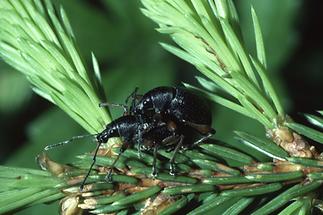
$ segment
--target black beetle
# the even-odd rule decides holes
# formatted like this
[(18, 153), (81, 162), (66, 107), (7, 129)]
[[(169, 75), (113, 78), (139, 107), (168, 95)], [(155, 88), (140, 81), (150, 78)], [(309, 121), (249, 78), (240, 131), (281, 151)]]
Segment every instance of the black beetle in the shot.
[[(100, 104), (100, 106), (109, 105), (118, 106), (124, 109), (124, 115), (131, 115), (140, 120), (136, 122), (138, 126), (142, 126), (138, 133), (144, 134), (148, 134), (143, 136), (143, 140), (155, 136), (149, 131), (152, 127), (155, 134), (161, 131), (158, 124), (163, 123), (169, 124), (170, 121), (176, 128), (176, 134), (182, 136), (181, 141), (183, 141), (183, 137), (190, 133), (189, 129), (197, 131), (202, 137), (193, 143), (187, 146), (191, 147), (199, 144), (213, 135), (216, 131), (211, 127), (212, 121), (212, 114), (207, 101), (206, 101), (188, 90), (176, 87), (167, 87), (163, 86), (152, 89), (143, 95), (137, 94), (138, 88), (135, 89), (133, 93), (130, 94), (126, 100), (126, 104), (131, 97), (132, 99), (129, 109), (126, 105), (104, 103)], [(162, 134), (164, 135), (159, 134), (160, 137), (165, 138), (169, 136)], [(173, 167), (171, 161), (171, 173), (173, 173)], [(149, 124), (148, 132), (146, 127), (145, 124)]]
[(143, 120), (168, 121), (170, 120), (175, 121), (178, 126), (188, 126), (201, 134), (203, 136), (194, 143), (198, 144), (213, 135), (216, 131), (211, 127), (212, 121), (212, 114), (207, 101), (194, 94), (188, 90), (176, 87), (158, 87), (149, 91), (142, 96), (136, 94), (138, 88), (130, 95), (133, 99), (132, 104), (129, 109), (129, 114), (140, 116)]
[[(130, 146), (137, 144), (139, 154), (142, 149), (153, 149), (154, 158), (152, 174), (155, 177), (157, 173), (156, 166), (156, 159), (158, 148), (169, 148), (174, 152), (170, 160), (170, 173), (174, 175), (174, 159), (179, 149), (191, 147), (200, 143), (214, 134), (215, 130), (211, 127), (212, 119), (212, 114), (206, 101), (189, 91), (181, 88), (173, 87), (158, 87), (149, 91), (142, 96), (137, 94), (137, 89), (126, 99), (132, 98), (131, 105), (128, 109), (126, 105), (111, 104), (105, 103), (100, 104), (101, 107), (105, 105), (119, 106), (124, 108), (125, 112), (123, 116), (109, 123), (101, 133), (95, 134), (98, 145), (95, 151), (92, 164), (81, 186), (81, 190), (95, 163), (98, 151), (101, 144), (107, 142), (109, 138), (116, 137), (120, 137), (124, 140), (117, 157), (114, 161), (107, 175), (106, 179), (110, 180), (112, 169), (122, 153)], [(184, 144), (183, 139), (190, 133), (192, 129), (203, 136), (192, 144), (188, 142)], [(78, 136), (67, 141), (49, 146), (44, 149), (47, 150), (55, 146), (71, 142), (76, 139), (82, 138), (82, 136)]]
[(157, 174), (156, 163), (157, 152), (159, 148), (172, 148), (173, 154), (170, 160), (170, 173), (174, 175), (174, 159), (176, 154), (182, 146), (184, 135), (177, 132), (177, 128), (175, 123), (170, 121), (167, 123), (161, 122), (154, 125), (144, 122), (134, 115), (125, 115), (109, 123), (103, 131), (97, 134), (92, 135), (76, 136), (68, 140), (55, 144), (44, 147), (46, 151), (57, 146), (69, 143), (77, 139), (89, 136), (95, 136), (97, 142), (98, 142), (91, 165), (80, 187), (81, 191), (96, 161), (97, 154), (102, 143), (106, 143), (109, 139), (109, 138), (118, 137), (122, 138), (122, 144), (118, 154), (106, 176), (106, 181), (111, 181), (111, 174), (113, 169), (121, 154), (129, 147), (137, 145), (138, 152), (139, 156), (141, 151), (153, 150), (154, 160), (153, 159), (152, 175), (154, 178)]
[[(118, 155), (111, 166), (109, 173), (107, 174), (107, 178), (109, 181), (112, 169), (122, 153), (129, 147), (137, 145), (138, 153), (139, 157), (142, 150), (146, 151), (153, 149), (154, 161), (153, 160), (152, 175), (155, 177), (157, 174), (156, 166), (156, 162), (157, 152), (159, 148), (171, 149), (171, 151), (174, 151), (172, 156), (170, 160), (170, 173), (174, 175), (174, 162), (175, 156), (183, 144), (183, 140), (185, 135), (182, 131), (177, 129), (177, 125), (172, 121), (165, 122), (161, 122), (153, 125), (148, 122), (144, 122), (136, 116), (132, 115), (125, 115), (115, 120), (108, 124), (104, 130), (96, 136), (97, 142), (99, 143), (97, 149), (101, 143), (106, 143), (109, 138), (116, 137), (121, 137), (123, 142)], [(94, 165), (95, 161), (97, 150), (96, 150), (91, 167)]]

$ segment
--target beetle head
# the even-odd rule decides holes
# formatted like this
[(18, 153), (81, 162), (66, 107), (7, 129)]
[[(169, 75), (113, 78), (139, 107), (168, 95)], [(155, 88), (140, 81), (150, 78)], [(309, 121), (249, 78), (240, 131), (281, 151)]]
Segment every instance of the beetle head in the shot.
[(153, 103), (151, 99), (152, 98), (147, 97), (145, 98), (144, 98), (135, 106), (134, 111), (135, 114), (143, 114), (148, 110), (154, 109), (153, 108)]

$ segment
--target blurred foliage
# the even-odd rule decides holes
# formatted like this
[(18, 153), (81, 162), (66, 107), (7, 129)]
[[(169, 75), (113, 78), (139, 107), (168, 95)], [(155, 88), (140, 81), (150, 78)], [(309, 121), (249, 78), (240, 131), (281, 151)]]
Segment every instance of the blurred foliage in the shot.
[(31, 90), (27, 81), (25, 77), (21, 74), (16, 72), (11, 68), (7, 66), (0, 64), (0, 71), (1, 69), (0, 78), (0, 112), (9, 115), (21, 110), (27, 101), (28, 102), (31, 97)]
[(247, 45), (250, 49), (254, 49), (253, 29), (251, 17), (248, 12), (250, 3), (254, 7), (261, 24), (264, 39), (264, 43), (266, 47), (266, 53), (268, 57), (268, 70), (272, 73), (278, 72), (285, 62), (291, 57), (290, 53), (295, 49), (299, 37), (297, 29), (293, 28), (297, 19), (299, 11), (298, 10), (302, 5), (300, 0), (269, 1), (246, 0), (248, 1), (237, 1), (238, 12), (243, 11), (246, 12), (239, 13), (243, 27), (244, 38)]
[(303, 4), (300, 0), (269, 1), (268, 1), (246, 0), (248, 1), (237, 1), (238, 11), (247, 11), (240, 14), (241, 22), (244, 30), (243, 33), (246, 44), (250, 49), (254, 49), (253, 45), (254, 37), (252, 36), (253, 28), (250, 14), (246, 13), (249, 9), (249, 5), (252, 4), (260, 21), (267, 55), (268, 56), (268, 71), (270, 71), (269, 76), (273, 83), (275, 83), (275, 88), (281, 96), (281, 101), (285, 107), (286, 112), (290, 109), (290, 103), (288, 93), (285, 86), (283, 85), (282, 74), (279, 73), (284, 65), (289, 59), (298, 42), (299, 32), (294, 27), (298, 17), (299, 9)]
[[(99, 62), (103, 75), (103, 80), (108, 100), (117, 103), (123, 103), (125, 98), (138, 85), (142, 93), (156, 86), (163, 85), (179, 85), (181, 81), (190, 82), (195, 73), (195, 69), (183, 63), (160, 47), (157, 42), (168, 40), (153, 30), (154, 24), (140, 13), (139, 6), (139, 0), (124, 1), (108, 0), (84, 1), (70, 0), (66, 1), (56, 0), (56, 4), (62, 4), (72, 24), (81, 52), (85, 57), (86, 62), (90, 62), (90, 52), (94, 52)], [(288, 59), (296, 44), (298, 36), (294, 28), (295, 19), (299, 16), (300, 1), (291, 0), (281, 1), (259, 1), (253, 0), (252, 2), (259, 18), (262, 28), (267, 51), (269, 71), (274, 72), (273, 76), (276, 89), (283, 91), (284, 89), (279, 72), (281, 68)], [(35, 157), (42, 149), (46, 145), (58, 142), (74, 135), (86, 132), (63, 112), (55, 107), (49, 109), (41, 110), (34, 120), (11, 129), (17, 129), (23, 135), (26, 131), (26, 143), (13, 153), (6, 155), (1, 155), (1, 160), (6, 159), (6, 164), (27, 167), (35, 167), (36, 165), (31, 158)], [(1, 151), (9, 147), (10, 141), (8, 134), (3, 132), (3, 128), (11, 121), (24, 121), (15, 117), (15, 113), (19, 116), (19, 111), (24, 111), (26, 106), (36, 108), (35, 104), (31, 102), (31, 92), (25, 79), (19, 74), (0, 62), (0, 143)], [(225, 108), (216, 106), (214, 113), (214, 126), (217, 131), (217, 138), (224, 140), (234, 147), (239, 147), (233, 139), (232, 130), (241, 130), (255, 134), (263, 134), (263, 127), (252, 121)], [(77, 144), (58, 149), (52, 152), (53, 158), (63, 163), (71, 161), (72, 156), (86, 151), (95, 145), (86, 140)], [(237, 1), (239, 14), (242, 22), (243, 35), (247, 43), (252, 44), (253, 34), (250, 17), (249, 1)], [(47, 205), (32, 207), (17, 214), (57, 214), (57, 206), (53, 206), (50, 211)], [(116, 110), (112, 113), (115, 118), (121, 114), (120, 110)], [(285, 100), (283, 104), (287, 105), (291, 101)], [(256, 48), (250, 46), (250, 50)], [(255, 153), (255, 157), (261, 155)]]

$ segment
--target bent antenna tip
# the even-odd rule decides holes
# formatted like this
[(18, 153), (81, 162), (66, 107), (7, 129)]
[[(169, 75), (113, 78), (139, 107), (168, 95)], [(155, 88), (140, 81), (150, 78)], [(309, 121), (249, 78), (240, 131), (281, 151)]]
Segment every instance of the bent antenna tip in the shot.
[(51, 147), (50, 146), (46, 146), (45, 148), (44, 146), (44, 151), (48, 151)]

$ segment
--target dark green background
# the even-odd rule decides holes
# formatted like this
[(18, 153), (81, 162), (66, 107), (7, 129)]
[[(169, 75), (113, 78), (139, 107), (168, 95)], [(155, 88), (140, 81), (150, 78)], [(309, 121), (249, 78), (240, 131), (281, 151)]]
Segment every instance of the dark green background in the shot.
[[(199, 74), (195, 68), (163, 50), (158, 44), (159, 41), (170, 41), (167, 37), (159, 34), (154, 30), (155, 24), (139, 12), (140, 5), (139, 0), (61, 0), (55, 2), (63, 5), (69, 17), (77, 38), (80, 49), (89, 66), (90, 64), (90, 54), (92, 50), (98, 59), (104, 80), (108, 101), (119, 103), (123, 103), (127, 95), (137, 86), (144, 92), (154, 87), (162, 85), (180, 85), (182, 81), (197, 84), (193, 77)], [(323, 14), (323, 7), (314, 1), (284, 0), (256, 0), (254, 1), (236, 1), (246, 43), (250, 51), (254, 53), (253, 35), (250, 14), (250, 2), (253, 4), (259, 17), (263, 32), (267, 54), (270, 76), (288, 113), (295, 119), (302, 123), (303, 119), (298, 113), (303, 112), (314, 113), (314, 110), (323, 109), (323, 101), (322, 97), (323, 87), (323, 34), (319, 31), (322, 27)], [(33, 159), (45, 146), (84, 132), (77, 124), (64, 113), (45, 100), (32, 93), (29, 84), (23, 76), (0, 61), (0, 162), (9, 165), (38, 168)], [(226, 141), (232, 145), (239, 144), (233, 138), (233, 130), (250, 131), (253, 135), (264, 136), (264, 129), (257, 123), (224, 108), (214, 105), (214, 127), (217, 131), (216, 137)], [(63, 162), (71, 161), (74, 155), (94, 149), (94, 144), (88, 144), (89, 140), (52, 151), (51, 156), (56, 160)], [(57, 214), (57, 206), (53, 205), (50, 213), (47, 206), (40, 206), (29, 209), (19, 214), (42, 214), (41, 210), (46, 210), (46, 215)], [(122, 113), (116, 110), (112, 112), (115, 118)]]

